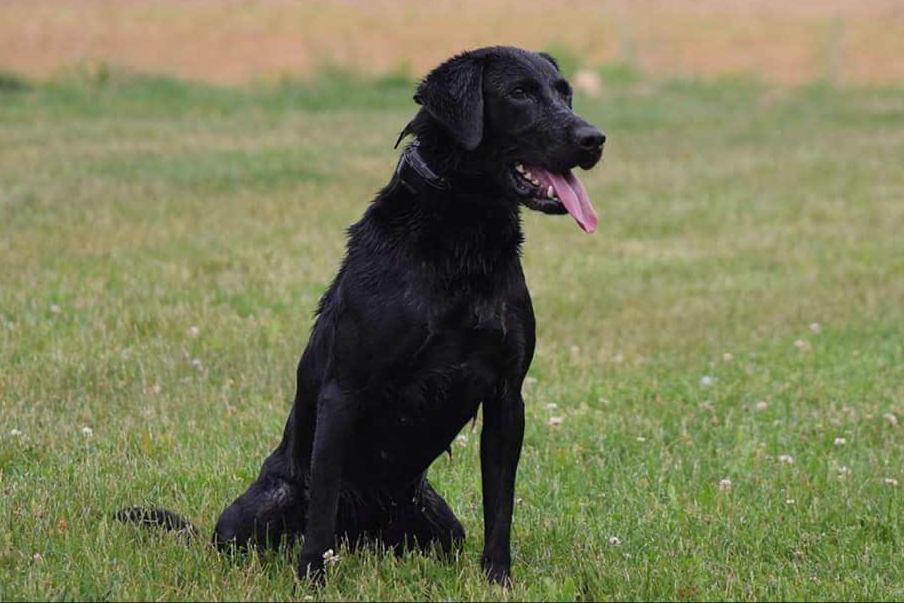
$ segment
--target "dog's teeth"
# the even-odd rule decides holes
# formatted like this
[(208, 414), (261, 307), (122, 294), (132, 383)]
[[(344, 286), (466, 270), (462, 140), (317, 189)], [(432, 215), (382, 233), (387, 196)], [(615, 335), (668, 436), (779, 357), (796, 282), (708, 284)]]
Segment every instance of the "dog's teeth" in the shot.
[(531, 179), (531, 172), (525, 170), (523, 173), (526, 179)]
[(531, 181), (535, 186), (539, 186), (540, 184), (539, 180), (535, 178), (532, 178)]
[(554, 196), (554, 190), (553, 186), (550, 185), (547, 190), (547, 195), (549, 198), (553, 198)]
[(518, 163), (515, 167), (516, 171), (523, 174), (525, 170), (525, 169), (522, 164)]

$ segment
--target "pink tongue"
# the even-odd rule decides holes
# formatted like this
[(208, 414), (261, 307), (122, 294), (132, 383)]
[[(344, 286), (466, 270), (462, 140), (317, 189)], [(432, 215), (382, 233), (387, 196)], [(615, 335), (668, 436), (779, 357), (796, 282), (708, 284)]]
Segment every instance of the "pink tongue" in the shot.
[(598, 216), (581, 181), (570, 171), (563, 175), (557, 174), (536, 168), (531, 168), (531, 173), (539, 179), (544, 186), (552, 186), (556, 195), (562, 202), (565, 208), (583, 230), (588, 233), (594, 232), (598, 223)]

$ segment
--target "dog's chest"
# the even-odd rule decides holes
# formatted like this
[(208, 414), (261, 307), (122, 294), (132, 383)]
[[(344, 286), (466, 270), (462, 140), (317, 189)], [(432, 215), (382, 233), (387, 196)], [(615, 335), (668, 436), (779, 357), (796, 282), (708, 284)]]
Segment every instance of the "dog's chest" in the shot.
[(466, 294), (453, 295), (442, 304), (438, 304), (435, 309), (426, 315), (426, 324), (430, 334), (441, 334), (447, 331), (473, 331), (505, 333), (513, 319), (510, 315), (510, 305), (505, 298), (470, 297)]
[(470, 299), (445, 304), (445, 310), (425, 318), (427, 328), (417, 351), (407, 365), (386, 382), (379, 406), (371, 409), (364, 421), (368, 436), (360, 445), (368, 451), (362, 456), (373, 460), (369, 472), (387, 478), (410, 479), (426, 469), (435, 458), (446, 450), (463, 427), (476, 416), (480, 404), (494, 396), (519, 369), (517, 364), (523, 361), (525, 350), (524, 324), (509, 302)]

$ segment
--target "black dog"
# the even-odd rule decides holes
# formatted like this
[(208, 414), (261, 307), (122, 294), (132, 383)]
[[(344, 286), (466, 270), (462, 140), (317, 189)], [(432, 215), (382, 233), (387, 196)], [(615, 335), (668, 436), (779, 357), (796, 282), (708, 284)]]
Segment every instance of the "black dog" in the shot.
[[(414, 99), (423, 107), (401, 133), (417, 138), (404, 152), (392, 179), (349, 233), (346, 258), (336, 278), (322, 298), (313, 330), (297, 371), (297, 395), (280, 445), (265, 461), (257, 481), (220, 516), (213, 539), (219, 546), (274, 545), (283, 537), (305, 536), (297, 572), (302, 576), (318, 575), (338, 541), (376, 540), (398, 551), (410, 546), (450, 551), (466, 537), (462, 525), (425, 477), (428, 469), (484, 404), (481, 454), (485, 539), (482, 566), (491, 580), (506, 585), (510, 580), (510, 540), (515, 480), (524, 431), (524, 406), (520, 390), (535, 348), (535, 320), (519, 257), (523, 237), (520, 225), (520, 205), (551, 214), (571, 214), (583, 230), (593, 232), (598, 218), (572, 167), (592, 168), (601, 157), (605, 136), (571, 111), (571, 89), (551, 57), (514, 48), (494, 47), (464, 53), (440, 65), (421, 82)], [(123, 512), (124, 519), (142, 520), (147, 517), (135, 509)], [(165, 519), (188, 530), (178, 517)]]

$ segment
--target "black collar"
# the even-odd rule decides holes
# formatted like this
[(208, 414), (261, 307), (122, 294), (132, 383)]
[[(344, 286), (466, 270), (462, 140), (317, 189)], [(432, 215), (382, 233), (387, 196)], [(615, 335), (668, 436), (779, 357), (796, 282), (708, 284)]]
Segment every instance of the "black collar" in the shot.
[(395, 179), (413, 194), (451, 190), (448, 180), (438, 175), (429, 167), (419, 151), (417, 141), (408, 145), (400, 157), (395, 173)]

